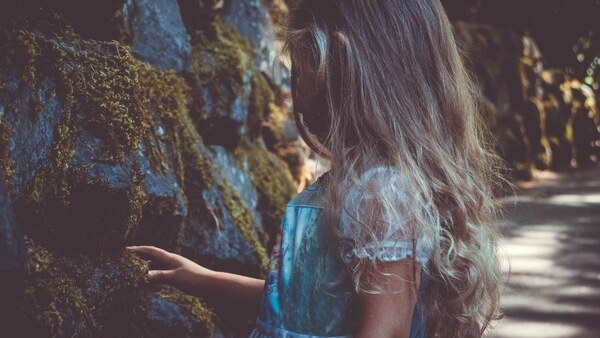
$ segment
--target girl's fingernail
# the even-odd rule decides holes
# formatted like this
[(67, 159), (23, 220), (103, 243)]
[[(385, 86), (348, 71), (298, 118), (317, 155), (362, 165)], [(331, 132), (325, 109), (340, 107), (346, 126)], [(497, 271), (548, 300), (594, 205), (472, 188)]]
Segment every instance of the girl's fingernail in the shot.
[(156, 271), (152, 270), (150, 270), (149, 272), (148, 270), (147, 277), (149, 282), (155, 282), (159, 275)]

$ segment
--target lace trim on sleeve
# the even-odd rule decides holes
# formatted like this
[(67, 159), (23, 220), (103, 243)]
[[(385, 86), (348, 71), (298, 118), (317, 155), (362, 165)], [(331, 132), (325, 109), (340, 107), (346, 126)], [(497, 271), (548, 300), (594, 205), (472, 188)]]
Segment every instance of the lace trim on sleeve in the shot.
[(413, 250), (413, 243), (408, 241), (387, 241), (387, 242), (376, 244), (372, 243), (368, 243), (365, 247), (360, 249), (354, 248), (347, 250), (344, 256), (344, 260), (348, 263), (355, 259), (377, 260), (383, 262), (392, 262), (404, 260), (412, 257), (423, 266), (426, 266), (431, 256), (432, 248), (422, 241), (418, 241), (416, 250)]

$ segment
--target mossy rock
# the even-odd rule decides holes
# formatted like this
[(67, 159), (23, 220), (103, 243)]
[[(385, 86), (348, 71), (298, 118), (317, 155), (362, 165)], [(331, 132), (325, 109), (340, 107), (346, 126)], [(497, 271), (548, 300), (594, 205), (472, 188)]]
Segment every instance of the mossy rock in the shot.
[(288, 110), (284, 102), (287, 97), (282, 91), (271, 87), (266, 87), (263, 93), (271, 93), (268, 95), (264, 95), (262, 102), (266, 103), (266, 107), (256, 103), (256, 107), (261, 107), (262, 111), (261, 115), (263, 120), (262, 127), (260, 131), (262, 138), (267, 149), (272, 152), (285, 161), (295, 181), (300, 182), (304, 172), (305, 162), (308, 152), (301, 139), (295, 124), (289, 115)]
[(198, 298), (188, 295), (174, 288), (166, 286), (150, 286), (144, 289), (140, 289), (125, 297), (124, 300), (127, 305), (115, 310), (108, 319), (101, 337), (111, 338), (142, 337), (154, 338), (169, 337), (191, 338), (196, 337), (210, 337), (214, 329), (214, 315), (211, 309)]
[(183, 22), (179, 6), (176, 0), (159, 1), (153, 0), (127, 0), (119, 11), (118, 17), (123, 28), (123, 42), (131, 45), (133, 54), (141, 60), (148, 63), (161, 70), (171, 69), (182, 72), (191, 72), (190, 53), (191, 49), (190, 40)]
[[(22, 231), (16, 220), (10, 199), (2, 176), (0, 173), (0, 284), (3, 284), (4, 278), (15, 278), (18, 280), (24, 277), (28, 269), (27, 255)], [(3, 290), (0, 290), (0, 295), (3, 295)], [(1, 285), (0, 289), (5, 289)]]
[(16, 290), (16, 297), (2, 306), (10, 306), (11, 312), (2, 311), (4, 315), (0, 321), (0, 327), (9, 337), (163, 337), (167, 336), (182, 337), (210, 337), (214, 327), (214, 316), (212, 311), (197, 298), (185, 294), (173, 288), (150, 286), (144, 278), (147, 268), (145, 262), (133, 255), (125, 253), (93, 259), (84, 256), (62, 257), (49, 251), (32, 240), (27, 238), (28, 253), (30, 258), (31, 274), (22, 287)]
[[(47, 20), (43, 21), (38, 17), (24, 17), (5, 21), (1, 30), (2, 40), (10, 48), (3, 48), (2, 63), (21, 76), (20, 81), (30, 88), (30, 98), (47, 103), (35, 105), (29, 116), (23, 115), (16, 105), (10, 106), (6, 113), (8, 123), (31, 120), (28, 131), (45, 133), (43, 141), (48, 149), (32, 160), (45, 163), (19, 192), (16, 205), (17, 217), (25, 230), (52, 247), (86, 248), (100, 252), (106, 243), (122, 244), (135, 225), (141, 212), (141, 189), (131, 157), (142, 140), (145, 122), (135, 77), (137, 62), (126, 48), (114, 43), (99, 42), (81, 39), (55, 14), (38, 14)], [(95, 208), (100, 212), (87, 214), (76, 206), (86, 209), (103, 197), (111, 199), (119, 204), (108, 205), (108, 209)], [(59, 117), (60, 121), (36, 125), (35, 120), (42, 113)], [(15, 167), (15, 176), (22, 177), (21, 172), (31, 168), (31, 163)], [(15, 162), (25, 160), (19, 150), (10, 154)], [(30, 137), (22, 133), (14, 135), (23, 138)], [(34, 129), (51, 127), (53, 123), (54, 129)], [(50, 99), (39, 100), (40, 95)], [(47, 90), (41, 94), (37, 88)], [(88, 233), (92, 228), (96, 232)], [(35, 145), (25, 142), (29, 146)]]
[(143, 96), (146, 100), (146, 108), (152, 116), (150, 136), (143, 141), (142, 150), (138, 152), (137, 162), (143, 177), (142, 182), (147, 199), (145, 203), (139, 226), (131, 243), (159, 246), (172, 251), (178, 251), (177, 240), (189, 212), (189, 206), (203, 201), (186, 199), (186, 191), (197, 184), (202, 185), (204, 180), (211, 178), (197, 174), (202, 170), (203, 160), (197, 153), (189, 152), (188, 144), (195, 142), (194, 137), (200, 137), (192, 131), (193, 126), (187, 117), (190, 101), (190, 89), (185, 80), (172, 71), (159, 71), (148, 65), (142, 65), (139, 70), (139, 78)]
[(23, 337), (98, 337), (102, 329), (102, 323), (108, 314), (122, 306), (117, 302), (126, 294), (139, 288), (146, 270), (144, 262), (138, 258), (129, 254), (123, 254), (107, 256), (100, 259), (92, 259), (80, 255), (71, 257), (59, 256), (29, 238), (26, 240), (29, 257), (30, 274), (21, 287), (17, 289), (10, 305), (13, 310), (12, 315), (1, 318), (0, 326), (8, 330), (8, 336)]
[(46, 66), (42, 57), (38, 55), (39, 47), (35, 40), (33, 35), (23, 31), (16, 31), (11, 27), (2, 27), (0, 33), (3, 46), (0, 50), (0, 65), (3, 70), (0, 74), (0, 109), (2, 116), (0, 123), (1, 146), (0, 167), (3, 173), (11, 196), (18, 197), (22, 195), (24, 190), (31, 180), (44, 165), (46, 159), (52, 149), (52, 144), (56, 136), (56, 128), (62, 117), (64, 111), (61, 100), (57, 97), (58, 87), (58, 80), (52, 77), (40, 76), (38, 68)]
[(197, 128), (207, 145), (216, 144), (222, 145), (229, 149), (235, 149), (246, 132), (249, 106), (252, 92), (253, 60), (252, 50), (247, 40), (241, 37), (233, 28), (218, 18), (210, 28), (203, 30), (197, 29), (190, 31), (192, 42), (192, 65), (195, 75), (193, 88), (194, 102), (191, 113)]
[(9, 323), (15, 336), (32, 337), (88, 337), (97, 335), (99, 329), (95, 317), (80, 288), (78, 288), (74, 279), (62, 272), (54, 255), (50, 253), (42, 247), (30, 242), (29, 245), (30, 265), (32, 269), (32, 273), (25, 283), (22, 297), (14, 307), (19, 316)]
[(272, 247), (275, 236), (280, 226), (285, 210), (287, 202), (297, 193), (296, 186), (286, 163), (260, 145), (249, 145), (242, 147), (235, 153), (241, 163), (247, 163), (253, 182), (259, 194), (259, 200), (258, 209), (263, 216), (264, 227), (268, 236), (266, 244), (268, 248)]
[[(266, 255), (260, 239), (260, 228), (256, 218), (246, 201), (223, 175), (223, 170), (207, 147), (188, 114), (189, 104), (189, 90), (184, 81), (173, 72), (160, 72), (143, 66), (141, 76), (143, 87), (151, 109), (160, 113), (155, 122), (155, 129), (161, 128), (159, 137), (146, 147), (145, 153), (158, 149), (158, 153), (147, 157), (158, 159), (157, 166), (165, 169), (164, 174), (160, 172), (148, 174), (145, 179), (168, 181), (171, 174), (184, 195), (183, 201), (187, 202), (187, 208), (180, 229), (179, 243), (174, 245), (171, 241), (167, 246), (177, 251), (181, 249), (186, 256), (213, 268), (258, 276), (262, 274), (266, 265)], [(149, 215), (150, 223), (145, 224), (146, 213), (142, 217), (142, 223), (134, 241), (140, 243), (149, 240), (153, 243), (163, 243), (179, 231), (172, 227), (165, 228), (165, 224), (158, 221), (162, 218)], [(172, 214), (171, 210), (180, 210), (172, 203), (181, 200), (166, 196), (164, 200), (168, 218)], [(162, 241), (157, 234), (163, 234)], [(177, 193), (178, 189), (173, 189), (172, 193)]]
[(236, 187), (232, 185), (222, 172), (220, 165), (216, 162), (208, 149), (199, 147), (199, 151), (204, 159), (210, 159), (210, 171), (213, 184), (202, 188), (199, 192), (203, 199), (202, 209), (198, 208), (192, 209), (188, 222), (183, 231), (180, 240), (183, 254), (210, 268), (258, 277), (265, 275), (267, 263), (267, 254), (261, 228), (257, 222), (256, 216), (248, 205), (247, 201)]
[(289, 13), (289, 5), (290, 1), (282, 0), (262, 0), (263, 4), (267, 6), (269, 10), (270, 18), (273, 24), (277, 26), (286, 26)]
[[(248, 42), (218, 17), (218, 1), (186, 1), (208, 19), (202, 22), (184, 12), (184, 21), (194, 40), (194, 74), (181, 75), (174, 71), (161, 71), (137, 59), (121, 36), (119, 41), (86, 29), (83, 17), (79, 22), (53, 0), (40, 10), (37, 1), (28, 1), (17, 16), (0, 15), (0, 48), (0, 167), (7, 180), (11, 200), (27, 241), (31, 272), (19, 283), (11, 282), (11, 303), (16, 311), (0, 320), (2, 328), (16, 322), (13, 332), (18, 336), (60, 337), (207, 336), (212, 332), (212, 312), (199, 300), (169, 289), (151, 288), (144, 279), (145, 263), (122, 252), (126, 244), (154, 244), (175, 252), (186, 252), (180, 241), (190, 229), (200, 231), (192, 245), (202, 252), (188, 256), (215, 269), (261, 276), (266, 272), (268, 237), (262, 226), (263, 220), (271, 233), (280, 223), (286, 201), (296, 192), (287, 166), (261, 144), (263, 122), (283, 105), (268, 77), (257, 71), (252, 49)], [(235, 117), (236, 129), (226, 151), (229, 157), (253, 157), (223, 165), (209, 147), (211, 124), (205, 118), (218, 110), (231, 117), (236, 107), (245, 116)], [(223, 166), (238, 167), (257, 189), (258, 202), (251, 202)], [(107, 13), (123, 5), (119, 0), (100, 4)], [(223, 248), (232, 252), (231, 259), (222, 255)], [(233, 235), (222, 239), (225, 227)], [(81, 2), (93, 7), (94, 1)], [(220, 127), (215, 132), (229, 133)]]

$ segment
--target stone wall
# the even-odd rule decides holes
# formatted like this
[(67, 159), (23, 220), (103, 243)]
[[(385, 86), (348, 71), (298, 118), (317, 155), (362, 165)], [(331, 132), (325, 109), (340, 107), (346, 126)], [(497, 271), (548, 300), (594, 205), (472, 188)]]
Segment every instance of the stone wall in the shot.
[(600, 113), (594, 90), (561, 69), (545, 69), (542, 53), (533, 39), (527, 36), (519, 36), (510, 30), (482, 24), (476, 24), (457, 21), (454, 25), (459, 44), (467, 57), (470, 68), (484, 96), (480, 99), (481, 111), (493, 132), (497, 150), (507, 162), (516, 178), (528, 179), (533, 168), (542, 169), (563, 170), (573, 167), (583, 167), (600, 161)]
[(275, 56), (273, 22), (283, 18), (288, 8), (278, 0), (182, 0), (40, 1), (3, 2), (0, 25), (0, 163), (3, 179), (0, 183), (0, 331), (8, 337), (203, 337), (244, 333), (255, 318), (226, 317), (209, 303), (171, 288), (149, 285), (144, 278), (146, 263), (123, 251), (126, 245), (150, 243), (184, 255), (209, 268), (260, 277), (265, 273), (271, 236), (281, 220), (284, 206), (303, 182), (304, 150), (286, 115), (286, 70), (272, 67)]

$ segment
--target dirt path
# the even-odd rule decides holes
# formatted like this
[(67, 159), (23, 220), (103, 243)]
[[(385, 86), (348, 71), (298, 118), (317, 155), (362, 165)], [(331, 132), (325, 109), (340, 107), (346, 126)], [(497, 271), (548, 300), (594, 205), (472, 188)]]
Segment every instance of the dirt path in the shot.
[[(505, 318), (496, 324), (494, 329), (487, 337), (501, 338), (540, 337), (546, 338), (565, 337), (600, 338), (600, 168), (558, 175), (547, 175), (537, 182), (524, 185), (519, 190), (518, 196), (506, 198), (503, 202), (507, 209), (502, 226), (506, 237), (502, 249), (502, 254), (510, 263), (510, 280), (504, 292), (502, 302)], [(508, 276), (509, 264), (504, 264), (505, 276)]]

